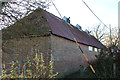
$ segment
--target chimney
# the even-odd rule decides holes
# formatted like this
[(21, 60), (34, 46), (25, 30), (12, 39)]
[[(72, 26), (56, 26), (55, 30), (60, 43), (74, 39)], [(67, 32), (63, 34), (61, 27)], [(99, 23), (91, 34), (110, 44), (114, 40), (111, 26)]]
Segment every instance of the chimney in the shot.
[(66, 23), (67, 21), (67, 17), (65, 16), (64, 15), (63, 19)]
[(88, 34), (90, 33), (86, 28), (85, 32)]
[(65, 15), (63, 18), (64, 21), (70, 24), (70, 16), (68, 19)]
[(82, 27), (78, 24), (75, 26), (81, 31), (82, 31)]

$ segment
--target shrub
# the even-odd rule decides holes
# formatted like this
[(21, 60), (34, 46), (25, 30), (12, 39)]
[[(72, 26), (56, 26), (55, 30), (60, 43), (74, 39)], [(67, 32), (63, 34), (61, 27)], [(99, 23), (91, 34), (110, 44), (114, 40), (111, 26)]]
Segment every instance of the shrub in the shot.
[[(48, 66), (46, 65), (44, 60), (43, 57), (43, 53), (38, 54), (37, 52), (36, 54), (32, 61), (31, 61), (29, 57), (27, 57), (26, 70), (26, 74), (25, 78), (49, 78), (47, 79), (51, 78), (55, 78), (58, 74), (58, 72), (54, 74), (53, 71), (53, 60), (54, 62), (53, 57), (51, 54), (51, 59), (48, 63)], [(24, 70), (24, 66), (23, 64), (22, 71), (19, 75), (18, 72), (18, 66), (15, 66), (14, 61), (12, 61), (13, 65), (12, 63), (11, 68), (13, 68), (11, 71), (12, 74), (10, 74), (8, 75), (6, 70), (5, 69), (5, 63), (4, 65), (2, 78), (24, 78), (23, 72), (24, 74), (23, 68)], [(18, 62), (19, 61), (16, 61), (16, 65)]]
[[(98, 56), (97, 57), (96, 61), (92, 62), (94, 63), (92, 64), (96, 72), (94, 75), (90, 70), (90, 68), (87, 73), (89, 78), (115, 78), (118, 76), (116, 75), (115, 77), (114, 73), (113, 64), (116, 63), (115, 58), (113, 58), (113, 55), (109, 55), (105, 53), (107, 52), (103, 52)], [(116, 65), (116, 69), (115, 74), (119, 74), (117, 72), (118, 68)], [(117, 57), (118, 57), (115, 53), (117, 59)], [(110, 54), (112, 54), (111, 52)]]

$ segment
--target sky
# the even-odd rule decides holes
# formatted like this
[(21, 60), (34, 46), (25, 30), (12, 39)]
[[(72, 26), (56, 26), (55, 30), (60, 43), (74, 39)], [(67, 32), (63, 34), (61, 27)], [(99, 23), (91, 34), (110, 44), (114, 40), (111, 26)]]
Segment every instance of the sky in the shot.
[[(93, 25), (93, 27), (101, 23), (90, 11), (85, 5), (82, 0), (55, 0), (53, 1), (56, 6), (57, 7), (59, 11), (63, 18), (64, 16), (69, 17), (70, 17), (71, 25), (72, 23), (75, 27), (76, 24), (79, 24), (82, 28), (84, 30), (88, 28), (88, 27), (92, 27)], [(103, 22), (105, 24), (109, 27), (109, 25), (110, 23), (112, 28), (119, 26), (118, 25), (118, 3), (120, 0), (84, 0), (87, 4), (93, 11)], [(50, 6), (49, 9), (46, 10), (53, 14), (59, 17), (60, 17), (54, 6)]]

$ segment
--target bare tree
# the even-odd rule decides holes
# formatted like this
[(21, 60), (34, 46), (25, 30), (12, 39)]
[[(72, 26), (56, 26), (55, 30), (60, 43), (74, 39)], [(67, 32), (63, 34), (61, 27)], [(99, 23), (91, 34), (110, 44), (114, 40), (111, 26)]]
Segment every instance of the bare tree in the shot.
[(119, 40), (118, 33), (118, 29), (119, 28), (115, 27), (111, 29), (111, 32), (108, 32), (110, 33), (106, 36), (104, 44), (107, 46), (111, 45), (115, 45), (118, 46)]
[(91, 35), (92, 35), (101, 42), (103, 42), (104, 43), (107, 31), (105, 31), (105, 27), (102, 27), (100, 23), (99, 25), (98, 25), (94, 27), (89, 27), (88, 30), (89, 30)]
[(118, 34), (118, 28), (116, 27), (112, 28), (110, 32), (110, 29), (108, 28), (102, 27), (100, 24), (95, 27), (88, 28), (90, 29), (88, 30), (92, 33), (89, 33), (92, 35), (106, 46), (113, 45), (119, 46), (118, 45), (119, 41)]
[(0, 2), (0, 27), (3, 28), (9, 26), (20, 19), (27, 15), (37, 8), (41, 8), (44, 9), (48, 8), (51, 4), (51, 1), (49, 0), (43, 0), (45, 1), (41, 0), (13, 0), (9, 2)]

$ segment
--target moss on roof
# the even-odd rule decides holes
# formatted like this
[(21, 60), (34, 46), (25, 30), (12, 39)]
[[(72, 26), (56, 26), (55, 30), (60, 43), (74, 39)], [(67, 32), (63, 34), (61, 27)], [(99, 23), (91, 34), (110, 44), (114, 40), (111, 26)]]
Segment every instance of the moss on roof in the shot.
[(46, 17), (43, 10), (39, 8), (40, 9), (37, 9), (33, 12), (19, 21), (12, 25), (4, 29), (2, 29), (2, 40), (8, 40), (14, 38), (19, 38), (32, 35), (39, 35), (37, 36), (44, 35), (48, 35), (52, 32), (50, 32), (51, 30), (51, 28), (50, 28), (48, 23), (46, 19)]

